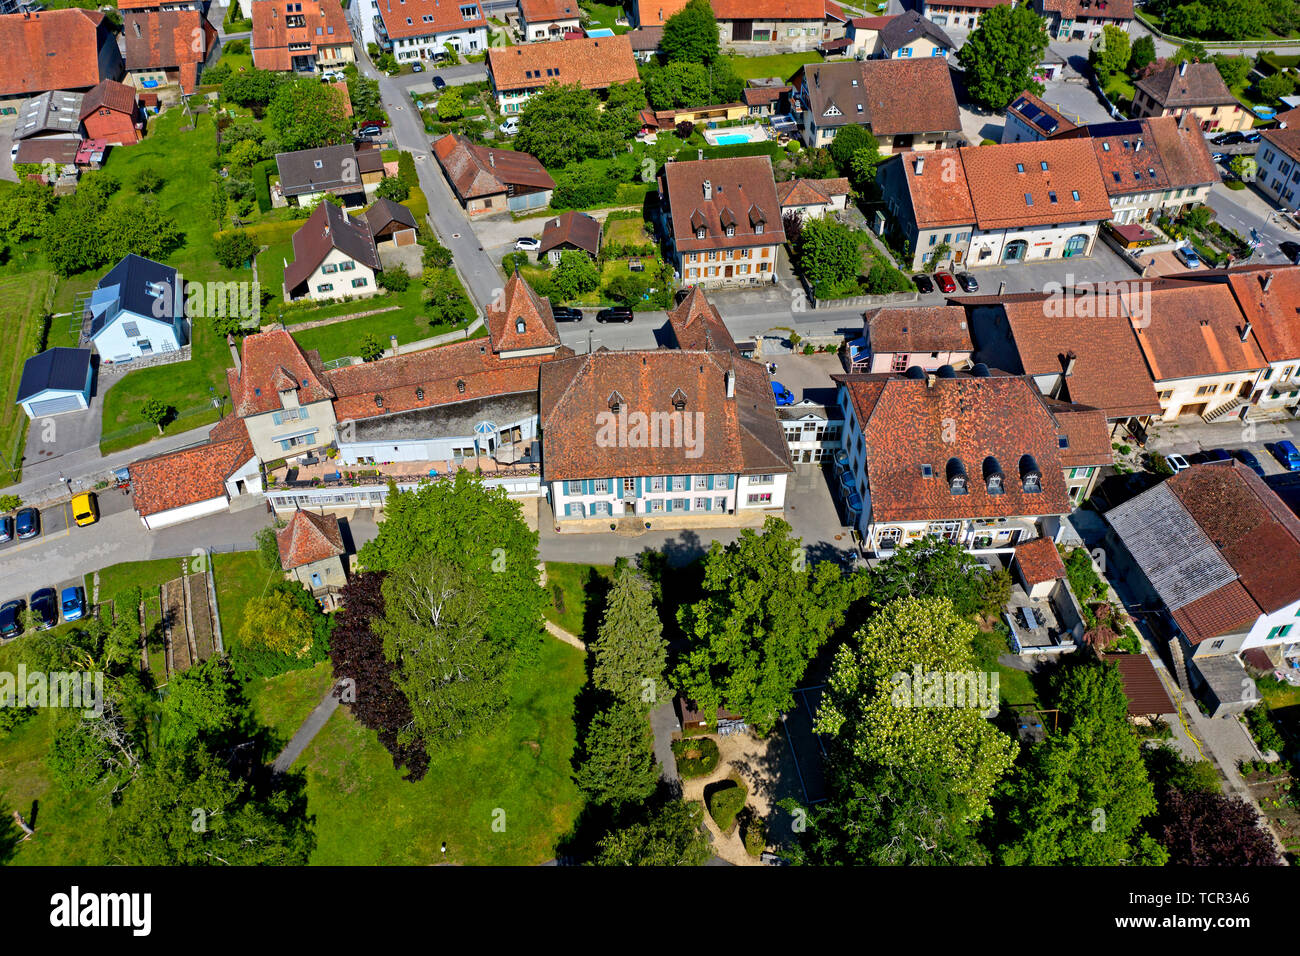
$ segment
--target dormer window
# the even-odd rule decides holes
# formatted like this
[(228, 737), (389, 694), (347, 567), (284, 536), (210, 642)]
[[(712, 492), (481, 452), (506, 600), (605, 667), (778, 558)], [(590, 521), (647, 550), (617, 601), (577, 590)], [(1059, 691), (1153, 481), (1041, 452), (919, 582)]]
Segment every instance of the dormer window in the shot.
[(525, 320), (521, 317), (516, 318), (516, 332), (520, 334), (524, 333), (526, 329), (526, 325)]
[(678, 411), (682, 411), (686, 407), (687, 401), (686, 396), (680, 388), (675, 390), (671, 398), (672, 406)]
[(734, 225), (730, 225), (726, 227), (726, 235), (730, 237), (735, 236), (735, 229)]
[(417, 400), (423, 400), (425, 395), (424, 391), (422, 387), (417, 387), (415, 392)]
[(998, 461), (994, 456), (989, 456), (984, 459), (983, 466), (983, 475), (987, 493), (991, 495), (1003, 495), (1003, 473)]
[(380, 408), (383, 408), (384, 402), (382, 395), (378, 394), (374, 394), (374, 399), (375, 405)]
[(616, 414), (620, 412), (623, 406), (623, 400), (621, 394), (615, 391), (610, 394), (608, 401), (608, 406), (612, 412)]
[(704, 227), (699, 227), (696, 231), (696, 238), (701, 240), (705, 238), (706, 231)]
[(458, 393), (464, 393), (466, 390), (466, 383), (462, 378), (456, 381), (456, 386)]
[(765, 227), (764, 223), (760, 222), (755, 224), (754, 230), (756, 234), (763, 234)]
[(1041, 492), (1041, 473), (1035, 459), (1032, 455), (1026, 454), (1019, 459), (1019, 472), (1022, 483), (1024, 493), (1036, 493)]
[(946, 475), (951, 494), (956, 495), (964, 495), (968, 493), (966, 468), (961, 459), (956, 457), (949, 459), (946, 469)]

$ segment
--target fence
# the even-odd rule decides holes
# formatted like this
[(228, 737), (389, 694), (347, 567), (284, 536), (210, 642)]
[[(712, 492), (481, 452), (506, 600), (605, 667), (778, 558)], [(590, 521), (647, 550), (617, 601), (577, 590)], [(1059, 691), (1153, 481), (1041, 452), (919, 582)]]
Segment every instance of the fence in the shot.
[(160, 352), (123, 362), (102, 362), (100, 369), (101, 378), (107, 374), (123, 374), (141, 369), (173, 364), (190, 360), (192, 352), (191, 345), (187, 344), (176, 350)]
[[(108, 432), (101, 433), (100, 442), (101, 450), (128, 437), (157, 431), (157, 426), (149, 422), (140, 422)], [(197, 428), (205, 423), (199, 419), (213, 412), (218, 406), (215, 401), (177, 411), (168, 424), (171, 425), (192, 420), (189, 427)]]

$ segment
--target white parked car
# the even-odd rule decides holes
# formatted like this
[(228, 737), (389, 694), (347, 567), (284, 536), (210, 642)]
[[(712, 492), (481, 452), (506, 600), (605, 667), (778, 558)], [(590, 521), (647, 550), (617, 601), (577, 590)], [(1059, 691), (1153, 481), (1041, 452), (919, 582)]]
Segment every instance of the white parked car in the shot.
[(20, 148), (20, 144), (15, 143), (11, 149), (11, 162), (15, 160)]
[(516, 251), (534, 252), (540, 249), (540, 240), (536, 238), (526, 237), (520, 237), (516, 242), (514, 247)]
[(1164, 457), (1167, 463), (1173, 471), (1174, 475), (1189, 468), (1190, 464), (1184, 456), (1177, 454), (1170, 454)]
[(513, 135), (517, 133), (519, 129), (519, 123), (518, 119), (514, 117), (510, 117), (505, 120), (498, 128), (501, 133), (508, 135)]

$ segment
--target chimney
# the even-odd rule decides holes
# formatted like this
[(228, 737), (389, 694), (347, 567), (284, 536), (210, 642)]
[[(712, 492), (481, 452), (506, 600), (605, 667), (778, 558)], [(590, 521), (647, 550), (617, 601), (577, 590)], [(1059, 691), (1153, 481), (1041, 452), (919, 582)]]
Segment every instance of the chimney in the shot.
[(702, 161), (704, 157), (702, 148), (697, 148), (697, 159)]
[(1064, 376), (1067, 377), (1071, 376), (1075, 368), (1077, 357), (1074, 352), (1067, 352), (1065, 358)]
[(1179, 66), (1179, 76), (1185, 76), (1188, 64), (1188, 60), (1183, 60)]
[(705, 201), (710, 201), (712, 198), (712, 186), (711, 181), (706, 179), (703, 183), (703, 196)]
[(934, 371), (927, 373), (926, 379), (927, 385), (927, 389), (932, 388), (935, 383), (937, 378), (937, 377)]
[(1249, 339), (1252, 329), (1252, 322), (1248, 319), (1241, 331), (1240, 340), (1244, 343)]
[(1269, 291), (1273, 277), (1273, 272), (1266, 272), (1263, 278), (1262, 287), (1262, 291), (1266, 293)]
[(239, 348), (232, 334), (227, 337), (235, 371), (237, 376), (242, 375), (242, 363)]
[(725, 394), (728, 399), (735, 398), (735, 374), (733, 369), (728, 369), (725, 374)]
[(917, 156), (914, 165), (915, 175), (919, 176), (922, 175), (924, 167), (924, 157), (920, 156)]
[(390, 341), (391, 355), (395, 357), (398, 353), (398, 339), (395, 334), (390, 336)]
[(1141, 151), (1144, 142), (1140, 138), (1136, 140), (1134, 151), (1136, 153)]

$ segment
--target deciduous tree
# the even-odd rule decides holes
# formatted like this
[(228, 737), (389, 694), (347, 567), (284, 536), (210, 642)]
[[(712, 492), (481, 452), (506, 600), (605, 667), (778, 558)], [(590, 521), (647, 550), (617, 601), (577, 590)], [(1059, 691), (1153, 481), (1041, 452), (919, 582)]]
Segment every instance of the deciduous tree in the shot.
[(1044, 21), (1029, 5), (995, 6), (980, 17), (979, 24), (958, 52), (958, 59), (965, 72), (965, 84), (970, 95), (983, 106), (997, 110), (1005, 108), (1020, 91), (1028, 89), (1036, 93), (1043, 92), (1043, 85), (1033, 80), (1033, 69), (1039, 62), (1049, 43)]
[(707, 64), (719, 56), (719, 32), (716, 17), (708, 0), (691, 0), (684, 7), (665, 21), (660, 47), (666, 62), (671, 63), (681, 61)]
[(340, 144), (350, 141), (351, 124), (337, 91), (331, 86), (312, 79), (301, 79), (283, 83), (276, 89), (267, 109), (267, 120), (276, 132), (282, 150), (291, 151)]
[(613, 830), (600, 839), (595, 866), (702, 866), (712, 855), (703, 827), (703, 806), (697, 802), (685, 803), (678, 800), (671, 800), (653, 809), (646, 818)]

